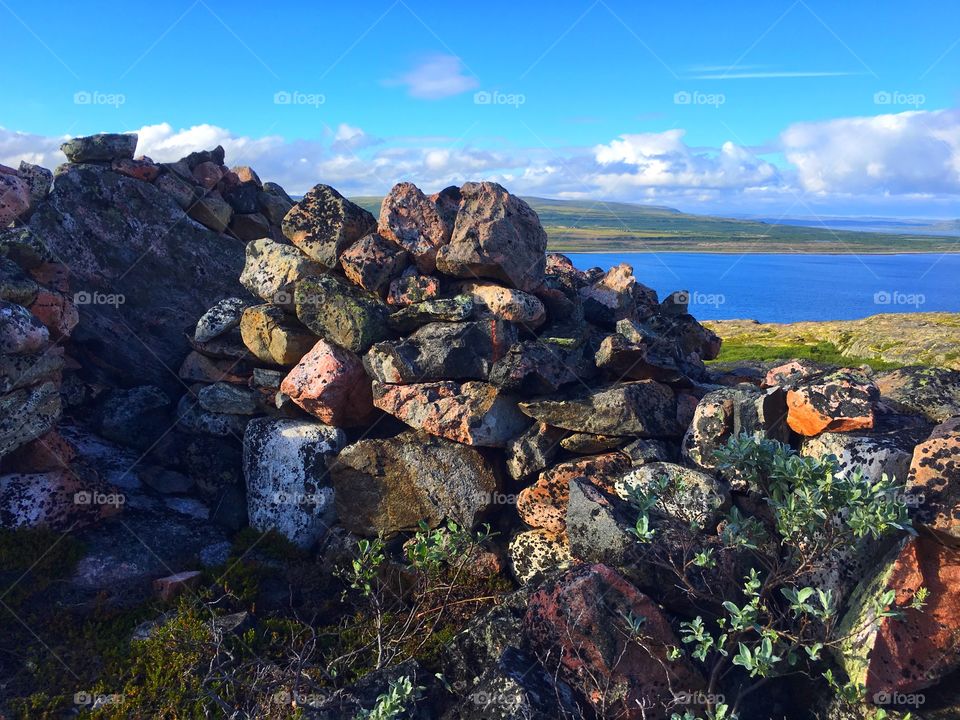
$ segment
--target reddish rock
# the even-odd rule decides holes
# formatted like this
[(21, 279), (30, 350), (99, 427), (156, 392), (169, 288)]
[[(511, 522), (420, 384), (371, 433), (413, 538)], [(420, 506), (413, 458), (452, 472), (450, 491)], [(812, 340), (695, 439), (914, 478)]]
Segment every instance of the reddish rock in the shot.
[(262, 187), (262, 183), (256, 172), (250, 166), (234, 166), (231, 170), (240, 183), (253, 182), (258, 188)]
[(0, 475), (0, 527), (46, 527), (56, 530), (64, 530), (87, 525), (120, 512), (124, 502), (124, 497), (108, 488), (88, 485), (70, 471), (55, 470), (49, 472)]
[(16, 473), (43, 473), (56, 470), (64, 470), (68, 468), (76, 456), (76, 449), (55, 430), (49, 432), (23, 445), (5, 458), (5, 467)]
[(450, 241), (453, 225), (445, 220), (434, 200), (426, 196), (412, 183), (404, 182), (394, 186), (382, 202), (378, 226), (378, 230), (381, 235), (409, 252), (421, 272), (429, 273), (434, 270), (437, 252)]
[(361, 361), (353, 352), (320, 339), (314, 346), (287, 375), (280, 386), (281, 392), (287, 395), (300, 407), (329, 425), (347, 427), (364, 424), (374, 411), (372, 400), (371, 381), (364, 371)]
[(880, 394), (874, 385), (847, 373), (838, 373), (818, 378), (809, 383), (794, 387), (787, 392), (787, 423), (792, 430), (804, 436), (814, 436), (826, 431), (841, 432), (872, 428), (874, 421), (874, 406)]
[(630, 467), (630, 460), (621, 453), (614, 452), (584, 458), (556, 465), (541, 473), (536, 482), (519, 493), (517, 500), (517, 511), (522, 520), (533, 528), (542, 528), (554, 533), (565, 531), (570, 480), (582, 479), (612, 494), (617, 478)]
[[(668, 619), (656, 604), (608, 566), (596, 564), (576, 567), (531, 595), (523, 623), (525, 634), (540, 655), (556, 658), (560, 676), (579, 692), (604, 717), (614, 717), (626, 720), (664, 720), (670, 717), (676, 694), (702, 691), (705, 686), (703, 678), (686, 660), (672, 661), (668, 659), (669, 648), (679, 646)], [(645, 618), (640, 643), (632, 638), (625, 619), (629, 615)]]
[(248, 383), (249, 376), (241, 372), (239, 362), (231, 360), (215, 360), (193, 351), (188, 354), (179, 370), (179, 378), (191, 382), (203, 382), (207, 383), (224, 382), (244, 385)]
[(161, 167), (149, 160), (139, 159), (120, 158), (113, 160), (111, 166), (114, 171), (132, 178), (148, 182), (152, 182), (160, 175)]
[(915, 447), (907, 482), (907, 491), (919, 507), (914, 513), (914, 521), (925, 525), (936, 532), (942, 534), (943, 539), (954, 545), (960, 545), (960, 417), (955, 417), (935, 427), (928, 439)]
[(184, 571), (170, 576), (154, 580), (153, 584), (154, 590), (160, 599), (165, 602), (169, 602), (189, 589), (191, 590), (198, 585), (201, 577), (201, 571)]
[(545, 271), (546, 275), (557, 277), (566, 281), (567, 284), (573, 287), (579, 287), (586, 283), (586, 276), (584, 272), (576, 268), (568, 257), (559, 253), (549, 252), (546, 256), (546, 264)]
[(373, 382), (373, 401), (375, 406), (411, 426), (425, 432), (469, 445), (503, 447), (529, 425), (529, 421), (518, 409), (516, 403), (493, 386), (483, 382), (473, 381), (461, 384), (451, 381), (406, 385), (389, 385)]
[(440, 290), (439, 280), (435, 277), (427, 275), (411, 275), (398, 278), (391, 281), (386, 299), (387, 304), (402, 307), (432, 299), (438, 297)]
[(0, 228), (5, 227), (18, 217), (29, 209), (30, 197), (30, 188), (28, 183), (16, 175), (14, 170), (14, 174), (0, 174)]
[(536, 213), (522, 200), (494, 182), (465, 183), (461, 190), (462, 198), (449, 244), (443, 246), (437, 253), (437, 266), (443, 273), (466, 278), (490, 278), (524, 291), (532, 291), (543, 283), (546, 259), (545, 254), (547, 237)]
[(408, 264), (408, 254), (376, 233), (372, 233), (365, 236), (352, 245), (342, 253), (340, 260), (344, 273), (350, 281), (366, 290), (383, 295), (387, 290), (392, 280), (400, 275)]
[(214, 189), (223, 177), (223, 173), (220, 166), (210, 161), (200, 163), (193, 168), (192, 174), (197, 183), (208, 190)]
[(79, 315), (76, 306), (61, 293), (41, 288), (32, 304), (28, 308), (31, 312), (48, 330), (51, 339), (58, 340), (69, 336), (79, 321)]
[[(878, 693), (911, 693), (935, 685), (945, 676), (960, 667), (960, 550), (942, 545), (935, 539), (923, 535), (909, 538), (893, 549), (874, 576), (866, 579), (857, 589), (849, 604), (851, 608), (838, 627), (837, 636), (852, 635), (838, 650), (838, 658), (853, 683), (866, 686), (866, 697), (871, 698)], [(894, 590), (897, 616), (876, 619), (875, 603), (886, 590)], [(930, 591), (923, 609), (913, 609), (908, 606), (921, 586)]]
[(65, 265), (58, 263), (43, 263), (29, 270), (30, 274), (37, 282), (61, 293), (69, 293), (70, 289), (70, 271)]
[(789, 362), (770, 369), (762, 383), (762, 387), (791, 386), (805, 379), (813, 377), (821, 373), (823, 368), (812, 362), (805, 360), (793, 360)]

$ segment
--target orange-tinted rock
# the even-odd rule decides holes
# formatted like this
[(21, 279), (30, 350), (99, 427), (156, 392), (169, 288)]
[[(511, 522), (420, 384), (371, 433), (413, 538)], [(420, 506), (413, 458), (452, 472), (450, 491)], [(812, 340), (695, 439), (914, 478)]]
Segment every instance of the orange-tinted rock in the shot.
[(113, 161), (111, 166), (114, 171), (132, 178), (148, 182), (153, 182), (159, 175), (161, 170), (160, 166), (149, 160), (124, 158), (120, 158)]
[(220, 166), (210, 161), (200, 163), (193, 168), (192, 174), (197, 183), (208, 190), (212, 190), (223, 177), (223, 173)]
[(360, 425), (369, 419), (374, 410), (372, 401), (371, 380), (366, 374), (359, 358), (353, 352), (320, 339), (283, 380), (280, 390), (306, 411), (329, 425), (344, 427)]
[(344, 273), (349, 280), (363, 289), (383, 295), (392, 280), (400, 275), (407, 265), (407, 253), (374, 232), (357, 241), (342, 253), (340, 260)]
[(439, 295), (440, 289), (439, 280), (435, 277), (427, 275), (412, 275), (391, 280), (386, 300), (388, 305), (403, 307), (435, 298)]
[(29, 309), (48, 329), (51, 339), (56, 340), (69, 336), (72, 331), (79, 321), (79, 315), (76, 306), (61, 293), (41, 288)]
[(569, 484), (572, 479), (583, 479), (608, 492), (613, 492), (615, 483), (619, 476), (629, 468), (631, 462), (625, 455), (616, 452), (592, 456), (556, 465), (541, 473), (536, 482), (519, 493), (517, 500), (517, 511), (522, 520), (533, 528), (541, 528), (557, 533), (564, 531), (569, 493)]
[(437, 251), (449, 242), (453, 228), (452, 223), (445, 221), (435, 201), (427, 197), (413, 183), (405, 182), (394, 186), (382, 202), (378, 226), (378, 230), (381, 235), (409, 252), (422, 272), (429, 273), (434, 271)]
[(262, 183), (256, 172), (250, 166), (236, 166), (231, 169), (232, 173), (236, 176), (239, 182), (243, 183), (250, 182), (254, 183), (258, 187), (262, 187)]
[(54, 429), (46, 434), (27, 443), (16, 450), (5, 459), (5, 466), (16, 473), (40, 473), (67, 469), (76, 456), (76, 449)]
[[(878, 693), (909, 693), (933, 686), (942, 678), (960, 666), (960, 550), (944, 546), (935, 539), (922, 535), (910, 538), (893, 549), (874, 576), (866, 579), (857, 589), (850, 603), (851, 609), (838, 627), (837, 635), (841, 637), (852, 632), (852, 638), (841, 645), (838, 658), (853, 683), (865, 685), (868, 699)], [(895, 604), (899, 616), (876, 619), (874, 607), (879, 597), (888, 590), (895, 590)], [(920, 587), (930, 590), (923, 609), (911, 609), (909, 605)]]
[(787, 391), (787, 422), (790, 428), (801, 435), (812, 436), (828, 431), (843, 432), (872, 428), (874, 421), (874, 406), (879, 394), (876, 387), (848, 374), (840, 373), (817, 379), (807, 384), (797, 386)]
[(61, 293), (69, 293), (70, 287), (69, 279), (70, 275), (69, 269), (64, 265), (59, 263), (43, 263), (30, 269), (30, 274), (37, 282)]
[(492, 385), (476, 381), (461, 384), (451, 381), (405, 385), (390, 385), (373, 382), (374, 405), (411, 426), (427, 433), (470, 445), (501, 447), (518, 435), (529, 425), (529, 421), (519, 410), (515, 402)]
[[(596, 564), (576, 567), (531, 595), (523, 622), (525, 633), (540, 657), (556, 657), (560, 676), (578, 691), (595, 710), (603, 710), (603, 716), (632, 720), (663, 720), (670, 717), (676, 694), (701, 692), (705, 685), (703, 678), (686, 660), (668, 660), (669, 648), (680, 645), (667, 619), (656, 603), (607, 566)], [(630, 615), (644, 618), (642, 644), (632, 640), (625, 618)]]
[(960, 417), (955, 417), (935, 427), (929, 438), (915, 447), (908, 477), (907, 491), (918, 508), (914, 513), (914, 520), (944, 535), (946, 540), (955, 545), (960, 544)]
[(170, 601), (186, 591), (195, 587), (199, 583), (201, 575), (201, 571), (184, 571), (170, 576), (154, 580), (153, 584), (154, 590), (162, 601)]

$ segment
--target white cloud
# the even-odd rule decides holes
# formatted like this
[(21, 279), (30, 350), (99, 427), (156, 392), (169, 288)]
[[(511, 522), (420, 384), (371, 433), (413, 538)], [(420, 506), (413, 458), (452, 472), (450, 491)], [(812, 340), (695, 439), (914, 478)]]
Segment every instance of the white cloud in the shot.
[(406, 85), (409, 95), (423, 99), (439, 99), (463, 93), (478, 87), (478, 80), (466, 71), (460, 58), (450, 55), (431, 55), (396, 80), (389, 81), (389, 84)]
[(794, 124), (782, 133), (781, 140), (786, 159), (796, 167), (798, 181), (803, 190), (823, 194), (843, 193), (904, 194), (960, 194), (960, 109), (934, 111), (918, 111)]

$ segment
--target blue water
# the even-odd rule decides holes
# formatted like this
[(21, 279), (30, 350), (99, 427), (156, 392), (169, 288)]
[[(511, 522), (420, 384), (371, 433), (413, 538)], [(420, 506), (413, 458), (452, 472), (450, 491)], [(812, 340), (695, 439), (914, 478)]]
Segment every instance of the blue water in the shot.
[(575, 253), (568, 255), (578, 268), (600, 267), (606, 269), (621, 262), (631, 263), (639, 280), (657, 291), (661, 298), (676, 289), (690, 292), (690, 312), (700, 319), (750, 318), (765, 322), (856, 319), (879, 313), (947, 311), (960, 312), (960, 255), (915, 254), (911, 255), (817, 255), (662, 253)]

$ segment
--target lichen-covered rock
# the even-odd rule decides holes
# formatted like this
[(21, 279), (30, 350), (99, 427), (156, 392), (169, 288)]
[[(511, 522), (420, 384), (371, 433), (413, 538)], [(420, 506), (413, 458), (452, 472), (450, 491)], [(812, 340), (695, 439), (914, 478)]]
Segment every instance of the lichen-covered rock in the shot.
[[(652, 600), (607, 566), (596, 564), (576, 567), (532, 594), (524, 621), (525, 634), (538, 653), (555, 655), (559, 660), (559, 673), (593, 708), (602, 708), (605, 716), (636, 720), (665, 720), (670, 717), (677, 689), (690, 693), (704, 690), (705, 681), (686, 659), (671, 661), (668, 657), (670, 648), (679, 645), (668, 618)], [(626, 626), (627, 616), (644, 617), (643, 644), (633, 641)]]
[(625, 262), (613, 267), (593, 283), (580, 288), (579, 292), (586, 318), (592, 322), (605, 327), (614, 326), (620, 319), (631, 318), (642, 320), (652, 314), (658, 306), (656, 292), (639, 283), (634, 275), (632, 267)]
[(30, 206), (30, 187), (25, 180), (15, 175), (0, 174), (0, 228), (4, 228), (16, 219), (27, 212)]
[[(872, 575), (866, 577), (851, 598), (849, 610), (836, 629), (837, 637), (851, 636), (842, 642), (836, 652), (838, 661), (854, 684), (864, 686), (868, 699), (878, 693), (909, 693), (933, 686), (943, 677), (960, 666), (960, 655), (957, 651), (957, 635), (960, 630), (960, 550), (946, 547), (931, 538), (916, 535), (896, 545)], [(876, 607), (879, 597), (889, 590), (895, 591), (894, 604), (903, 616), (876, 617)], [(921, 610), (908, 607), (921, 586), (930, 590), (926, 604)]]
[(325, 272), (321, 265), (309, 259), (295, 247), (284, 245), (265, 238), (246, 244), (245, 263), (240, 279), (241, 284), (253, 294), (268, 302), (286, 306), (292, 305), (294, 284), (301, 279), (321, 275)]
[(545, 529), (541, 528), (517, 533), (510, 541), (508, 549), (511, 571), (519, 583), (524, 584), (530, 583), (552, 572), (566, 569), (573, 561), (568, 540), (565, 534), (557, 534)]
[(0, 354), (18, 355), (38, 352), (49, 343), (49, 330), (28, 310), (20, 305), (0, 299)]
[(40, 321), (48, 330), (51, 339), (56, 341), (69, 337), (79, 322), (79, 315), (77, 307), (63, 294), (54, 290), (40, 288), (33, 302), (28, 305), (29, 312)]
[(240, 240), (246, 242), (251, 242), (255, 240), (271, 236), (271, 226), (269, 220), (262, 214), (258, 212), (250, 213), (239, 213), (235, 212), (231, 217), (228, 229), (231, 234)]
[(933, 422), (940, 423), (952, 417), (960, 415), (960, 371), (937, 367), (911, 366), (877, 374), (874, 379), (883, 400), (902, 412), (924, 415)]
[(866, 480), (877, 483), (884, 474), (903, 483), (907, 478), (914, 452), (913, 448), (919, 438), (907, 428), (884, 433), (875, 432), (868, 434), (827, 432), (812, 438), (805, 438), (801, 446), (800, 455), (821, 458), (832, 455), (838, 460), (837, 475), (846, 476), (855, 471), (860, 471)]
[(683, 432), (677, 420), (677, 404), (673, 391), (667, 386), (651, 380), (620, 384), (586, 393), (580, 393), (565, 399), (532, 401), (519, 403), (521, 410), (529, 416), (557, 427), (596, 434), (649, 437), (677, 437)]
[(787, 391), (787, 422), (791, 429), (803, 436), (814, 436), (826, 431), (846, 432), (873, 428), (875, 405), (880, 395), (875, 385), (856, 375), (841, 372), (809, 380), (792, 388)]
[(403, 307), (433, 299), (439, 295), (440, 285), (436, 277), (428, 275), (413, 274), (400, 277), (391, 281), (386, 300), (388, 305)]
[(518, 480), (540, 471), (552, 464), (559, 451), (562, 438), (567, 434), (565, 430), (553, 427), (541, 422), (536, 422), (526, 432), (509, 442), (506, 447), (506, 466), (509, 473), (514, 479)]
[(543, 528), (558, 534), (564, 530), (570, 482), (575, 479), (582, 479), (608, 491), (614, 488), (618, 479), (629, 466), (629, 460), (620, 453), (608, 453), (558, 464), (542, 472), (535, 483), (521, 491), (517, 498), (517, 512), (521, 519), (533, 528)]
[(36, 208), (39, 203), (46, 198), (52, 185), (53, 177), (53, 173), (49, 169), (21, 160), (18, 169), (18, 176), (27, 183), (29, 190), (29, 203), (31, 210)]
[(321, 337), (358, 353), (364, 353), (372, 344), (390, 337), (390, 331), (387, 325), (388, 307), (378, 298), (331, 275), (323, 275), (302, 280), (296, 284), (294, 296), (297, 317), (308, 328)]
[(279, 306), (268, 304), (245, 308), (240, 321), (240, 330), (243, 343), (253, 355), (263, 362), (283, 366), (294, 366), (315, 345), (317, 338), (300, 325), (296, 320), (288, 315)]
[(360, 359), (351, 351), (321, 339), (303, 356), (299, 362), (282, 381), (280, 391), (290, 397), (294, 403), (327, 424), (342, 427), (360, 426), (369, 420), (374, 411), (370, 379), (366, 374)]
[(616, 449), (626, 443), (626, 439), (618, 436), (598, 435), (587, 433), (574, 433), (561, 440), (560, 444), (563, 449), (578, 454), (590, 455), (605, 452)]
[(518, 409), (515, 401), (487, 383), (472, 381), (461, 384), (452, 381), (403, 385), (390, 385), (373, 382), (374, 405), (416, 429), (465, 444), (492, 447), (502, 447), (525, 430), (530, 422)]
[(542, 302), (534, 295), (512, 288), (506, 288), (492, 283), (467, 282), (459, 284), (459, 292), (468, 295), (473, 301), (479, 316), (491, 316), (522, 325), (532, 330), (540, 326), (546, 320), (546, 310)]
[(715, 453), (731, 438), (744, 434), (763, 433), (766, 437), (786, 442), (789, 438), (789, 429), (786, 423), (785, 393), (777, 387), (764, 393), (752, 388), (737, 387), (717, 390), (707, 393), (697, 404), (692, 420), (683, 439), (682, 452), (685, 459), (692, 464), (704, 470), (716, 469)]
[(205, 226), (219, 233), (225, 232), (230, 223), (234, 210), (217, 192), (209, 192), (189, 207), (187, 211), (190, 217)]
[(629, 507), (616, 507), (610, 499), (586, 480), (572, 478), (569, 484), (569, 493), (564, 522), (571, 552), (577, 559), (587, 563), (602, 562), (623, 572), (628, 566), (631, 571), (631, 579), (644, 569), (641, 554), (642, 546), (631, 531), (631, 525), (636, 521), (628, 516), (637, 512)]
[(248, 423), (243, 440), (243, 471), (246, 483), (249, 521), (252, 528), (262, 531), (275, 530), (299, 546), (308, 547), (324, 536), (335, 519), (333, 491), (328, 475), (328, 461), (347, 443), (343, 431), (320, 423), (285, 419), (257, 418)]
[(527, 396), (553, 393), (563, 386), (582, 380), (588, 373), (581, 373), (583, 356), (581, 347), (572, 348), (551, 342), (547, 339), (539, 338), (535, 340), (527, 340), (511, 345), (501, 358), (490, 371), (489, 378), (490, 382), (506, 390)]
[(918, 507), (914, 514), (914, 519), (937, 532), (952, 545), (960, 545), (960, 417), (955, 417), (936, 426), (928, 438), (915, 447), (910, 463), (907, 487), (908, 498)]
[(253, 391), (228, 383), (220, 382), (203, 387), (198, 391), (197, 396), (202, 409), (213, 413), (243, 415), (255, 415), (259, 409), (257, 397)]
[(667, 484), (666, 492), (657, 493), (661, 499), (657, 510), (704, 528), (715, 527), (720, 511), (729, 506), (731, 501), (730, 493), (726, 485), (711, 475), (671, 463), (656, 462), (644, 464), (626, 473), (615, 482), (615, 494), (626, 501), (638, 495), (650, 494), (665, 478)]
[(7, 528), (30, 527), (44, 527), (59, 531), (66, 531), (82, 527), (120, 512), (125, 500), (123, 495), (104, 485), (86, 483), (69, 470), (54, 470), (49, 472), (0, 475), (0, 527)]
[(239, 439), (243, 437), (246, 426), (250, 420), (249, 415), (242, 415), (206, 410), (195, 397), (187, 394), (180, 399), (177, 408), (177, 424), (180, 429), (189, 432), (206, 434), (218, 437), (233, 437)]
[(105, 133), (88, 136), (72, 138), (61, 145), (60, 149), (66, 156), (70, 163), (105, 162), (124, 158), (133, 159), (138, 140), (137, 134), (133, 133), (120, 134), (114, 133)]
[(153, 182), (158, 178), (162, 170), (160, 166), (148, 159), (143, 158), (139, 159), (119, 158), (112, 161), (111, 168), (114, 171), (132, 178), (146, 182)]
[(489, 182), (471, 183), (461, 186), (462, 198), (449, 244), (444, 245), (437, 253), (437, 266), (442, 272), (458, 277), (488, 278), (501, 281), (520, 290), (531, 291), (540, 285), (544, 276), (547, 237), (535, 212), (521, 199), (510, 194), (498, 184)]
[(458, 295), (452, 298), (440, 298), (425, 300), (407, 305), (392, 313), (388, 318), (388, 323), (391, 328), (400, 333), (408, 333), (420, 326), (435, 322), (462, 322), (467, 320), (474, 314), (474, 306), (472, 301), (467, 295)]
[(384, 295), (389, 288), (391, 281), (398, 277), (408, 265), (407, 253), (375, 233), (370, 233), (354, 243), (341, 254), (340, 263), (347, 278), (353, 283), (370, 292)]
[(39, 384), (43, 381), (48, 380), (60, 381), (60, 373), (65, 365), (63, 347), (50, 347), (41, 353), (18, 355), (0, 355), (0, 394), (32, 385)]
[(290, 241), (312, 259), (328, 268), (335, 268), (342, 252), (361, 238), (375, 231), (377, 223), (370, 213), (345, 198), (331, 186), (318, 184), (305, 194), (301, 200), (287, 213), (282, 222), (283, 233)]
[(246, 301), (237, 297), (220, 300), (203, 314), (198, 321), (194, 333), (194, 341), (201, 343), (205, 343), (218, 337), (239, 326), (244, 309), (250, 304)]
[(422, 272), (429, 273), (434, 271), (438, 249), (450, 242), (454, 219), (441, 213), (435, 200), (426, 196), (412, 183), (405, 182), (396, 184), (382, 201), (378, 226), (380, 234), (404, 249), (411, 255)]
[(382, 440), (362, 440), (343, 449), (331, 468), (336, 495), (336, 504), (340, 520), (349, 531), (367, 536), (415, 529), (421, 520), (434, 528), (447, 518), (453, 520), (463, 527), (473, 528), (490, 505), (497, 486), (491, 467), (479, 452), (463, 445), (420, 433), (406, 432), (393, 438)]
[(0, 458), (22, 445), (43, 435), (55, 427), (61, 416), (61, 397), (56, 384), (52, 382), (44, 382), (36, 386), (21, 388), (0, 397)]
[(485, 320), (459, 323), (431, 323), (423, 326), (402, 341), (387, 341), (373, 345), (363, 359), (364, 366), (371, 377), (380, 382), (405, 384), (443, 380), (487, 379), (492, 367), (517, 340), (517, 334), (513, 325), (499, 320)]

